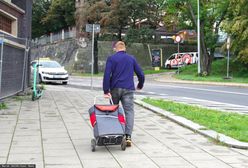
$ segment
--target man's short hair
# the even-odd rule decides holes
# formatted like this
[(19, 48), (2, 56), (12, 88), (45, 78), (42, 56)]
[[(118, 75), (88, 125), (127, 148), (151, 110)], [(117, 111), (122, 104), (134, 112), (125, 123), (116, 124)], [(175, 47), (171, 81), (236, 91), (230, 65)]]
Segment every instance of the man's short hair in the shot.
[(122, 41), (118, 41), (115, 45), (115, 49), (118, 51), (125, 51), (126, 50), (126, 46), (124, 42)]

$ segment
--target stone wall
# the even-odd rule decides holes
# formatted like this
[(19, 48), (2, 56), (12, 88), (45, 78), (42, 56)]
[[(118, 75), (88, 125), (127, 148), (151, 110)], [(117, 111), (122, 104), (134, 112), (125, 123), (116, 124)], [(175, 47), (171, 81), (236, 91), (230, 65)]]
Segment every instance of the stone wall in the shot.
[[(66, 67), (67, 70), (71, 72), (91, 72), (91, 42), (87, 40), (88, 45), (84, 48), (79, 47), (75, 39), (64, 41), (53, 44), (46, 45), (32, 48), (31, 52), (32, 56), (32, 60), (36, 59), (39, 57), (50, 57), (55, 60), (56, 60)], [(151, 61), (149, 53), (149, 48), (147, 44), (136, 43), (132, 43), (127, 45), (127, 52), (135, 56), (138, 62), (143, 69), (151, 69)], [(113, 54), (112, 46), (112, 42), (106, 41), (98, 41), (98, 60), (99, 72), (103, 72), (104, 70), (107, 57)], [(163, 52), (163, 62), (165, 62), (165, 59), (169, 57), (173, 53), (177, 52), (177, 44), (164, 44), (162, 45), (150, 45), (150, 49), (157, 49), (162, 48)], [(180, 45), (180, 52), (193, 52), (197, 50), (197, 45)]]

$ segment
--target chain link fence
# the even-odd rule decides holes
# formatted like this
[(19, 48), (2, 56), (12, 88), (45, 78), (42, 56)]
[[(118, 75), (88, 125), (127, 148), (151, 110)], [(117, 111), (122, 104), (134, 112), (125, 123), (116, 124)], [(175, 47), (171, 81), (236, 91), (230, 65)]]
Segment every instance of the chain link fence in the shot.
[(0, 100), (7, 97), (11, 96), (23, 91), (28, 87), (29, 83), (30, 75), (29, 77), (30, 71), (29, 65), (30, 59), (30, 47), (29, 47), (31, 43), (26, 39), (0, 34)]

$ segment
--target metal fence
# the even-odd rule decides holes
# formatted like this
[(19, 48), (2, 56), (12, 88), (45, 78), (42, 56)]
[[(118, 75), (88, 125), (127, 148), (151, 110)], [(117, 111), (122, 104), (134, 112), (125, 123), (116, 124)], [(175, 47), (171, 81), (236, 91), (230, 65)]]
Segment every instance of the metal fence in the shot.
[(29, 47), (31, 42), (26, 39), (19, 38), (15, 38), (15, 37), (2, 34), (0, 34), (0, 99), (2, 99), (16, 94), (25, 90), (28, 86), (30, 77), (29, 78), (30, 71), (29, 67), (30, 57)]
[(76, 36), (76, 30), (75, 28), (71, 28), (73, 29), (65, 30), (64, 29), (59, 32), (55, 33), (50, 33), (50, 35), (44, 35), (38, 38), (34, 39), (33, 38), (33, 43), (35, 44), (44, 45), (50, 43), (55, 43), (59, 41), (62, 41), (66, 39), (75, 38)]

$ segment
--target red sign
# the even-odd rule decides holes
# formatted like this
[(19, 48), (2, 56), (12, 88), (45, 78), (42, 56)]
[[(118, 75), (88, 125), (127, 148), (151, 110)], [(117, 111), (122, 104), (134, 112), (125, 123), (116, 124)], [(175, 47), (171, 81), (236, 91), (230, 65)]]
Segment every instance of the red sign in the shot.
[(181, 38), (178, 34), (175, 39), (175, 40), (178, 44), (181, 40)]

